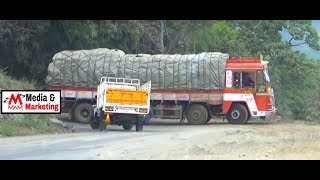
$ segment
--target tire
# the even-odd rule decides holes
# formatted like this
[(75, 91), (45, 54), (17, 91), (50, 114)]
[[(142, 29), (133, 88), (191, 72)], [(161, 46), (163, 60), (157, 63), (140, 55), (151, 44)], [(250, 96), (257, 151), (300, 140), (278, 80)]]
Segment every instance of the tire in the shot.
[(252, 116), (251, 115), (249, 111), (248, 113), (248, 118), (246, 122), (246, 123), (250, 120)]
[(248, 112), (245, 106), (241, 104), (233, 104), (230, 109), (228, 113), (227, 114), (227, 119), (230, 124), (246, 124), (246, 123), (248, 120)]
[(91, 128), (94, 129), (98, 129), (100, 127), (100, 123), (94, 122), (96, 121), (91, 121), (90, 124)]
[(208, 120), (208, 112), (204, 106), (199, 104), (194, 104), (190, 106), (187, 113), (187, 119), (189, 123), (189, 124), (194, 125), (205, 125)]
[(211, 119), (212, 118), (211, 115), (208, 115), (208, 117), (206, 123), (208, 123)]
[(74, 120), (77, 122), (85, 124), (89, 124), (92, 116), (93, 116), (92, 105), (88, 103), (81, 103), (79, 104), (74, 108), (73, 113)]
[(118, 122), (119, 120), (122, 121), (124, 124), (129, 123), (133, 123), (133, 124), (135, 123), (137, 119), (137, 115), (131, 114), (120, 114), (117, 116)]
[(131, 123), (127, 123), (122, 125), (124, 130), (129, 131), (133, 128), (133, 124)]

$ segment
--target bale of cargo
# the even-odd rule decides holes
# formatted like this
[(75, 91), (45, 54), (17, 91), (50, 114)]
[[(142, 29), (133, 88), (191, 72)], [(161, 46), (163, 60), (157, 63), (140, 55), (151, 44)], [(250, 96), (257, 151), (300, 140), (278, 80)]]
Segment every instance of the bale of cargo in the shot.
[(215, 52), (204, 52), (199, 54), (183, 54), (185, 55), (177, 54), (172, 55), (164, 54), (153, 55), (145, 54), (139, 54), (135, 55), (131, 54), (127, 54), (121, 57), (120, 63), (117, 68), (117, 77), (138, 78), (144, 83), (151, 80), (153, 89), (221, 89), (223, 86), (225, 62), (230, 57), (226, 54)]
[(68, 51), (63, 51), (55, 54), (51, 62), (48, 67), (48, 74), (45, 81), (47, 85), (66, 86), (89, 87), (95, 87), (99, 84), (101, 76), (113, 76), (114, 67), (119, 63), (121, 57), (126, 54), (123, 51), (116, 49), (99, 48), (99, 49), (88, 50)]
[(100, 77), (104, 76), (108, 76), (140, 79), (142, 83), (152, 80), (152, 89), (222, 89), (224, 80), (224, 68), (226, 61), (229, 57), (228, 54), (224, 54), (219, 52), (205, 52), (197, 54), (158, 54), (154, 55), (146, 54), (125, 54), (119, 50), (99, 49), (101, 50), (73, 51), (64, 51), (53, 56), (53, 62), (49, 65), (47, 81), (48, 85), (64, 85), (83, 86), (96, 87), (99, 83)]

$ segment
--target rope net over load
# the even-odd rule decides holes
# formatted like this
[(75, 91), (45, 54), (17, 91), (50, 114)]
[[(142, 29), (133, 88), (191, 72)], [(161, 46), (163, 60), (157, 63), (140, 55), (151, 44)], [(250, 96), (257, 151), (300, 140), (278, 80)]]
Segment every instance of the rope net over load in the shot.
[(106, 76), (125, 78), (135, 78), (140, 79), (141, 83), (145, 83), (151, 80), (153, 89), (222, 89), (224, 80), (224, 72), (226, 60), (230, 57), (228, 54), (217, 52), (205, 52), (197, 54), (157, 54), (153, 55), (147, 54), (125, 54), (122, 50), (115, 49), (100, 48), (100, 49), (72, 51), (63, 51), (55, 54), (51, 62), (48, 67), (48, 75), (46, 79), (46, 84), (53, 86), (65, 86), (88, 87), (96, 88), (99, 85), (101, 77)]

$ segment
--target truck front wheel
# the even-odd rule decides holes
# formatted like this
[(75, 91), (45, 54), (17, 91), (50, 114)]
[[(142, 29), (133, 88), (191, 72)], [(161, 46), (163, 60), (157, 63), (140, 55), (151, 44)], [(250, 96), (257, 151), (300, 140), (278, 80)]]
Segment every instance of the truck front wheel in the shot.
[(100, 127), (100, 123), (93, 120), (90, 122), (90, 125), (93, 130), (94, 129), (98, 129)]
[(227, 114), (227, 119), (230, 124), (245, 124), (248, 120), (248, 112), (245, 106), (241, 104), (233, 104), (230, 109), (228, 113)]
[(203, 105), (197, 104), (192, 104), (189, 108), (187, 114), (187, 119), (190, 124), (195, 125), (204, 125), (208, 121), (208, 117), (209, 115), (207, 110)]

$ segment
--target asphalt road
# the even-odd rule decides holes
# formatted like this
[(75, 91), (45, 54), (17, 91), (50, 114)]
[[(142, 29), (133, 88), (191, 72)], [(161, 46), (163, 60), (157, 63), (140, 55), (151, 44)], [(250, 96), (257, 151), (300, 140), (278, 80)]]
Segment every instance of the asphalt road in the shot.
[(316, 125), (309, 125), (302, 123), (274, 122), (265, 122), (258, 120), (245, 125), (231, 125), (219, 120), (212, 120), (208, 125), (193, 126), (185, 124), (181, 124), (176, 120), (153, 120), (151, 124), (144, 126), (143, 132), (135, 132), (134, 128), (130, 131), (125, 131), (119, 126), (108, 126), (106, 131), (101, 132), (96, 130), (93, 130), (87, 125), (72, 123), (75, 128), (75, 133), (65, 134), (45, 135), (21, 137), (0, 138), (0, 159), (76, 159), (172, 159), (320, 159), (320, 126)]

